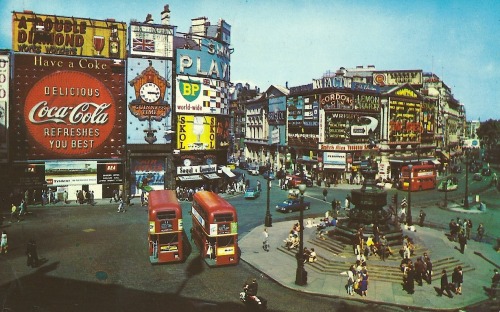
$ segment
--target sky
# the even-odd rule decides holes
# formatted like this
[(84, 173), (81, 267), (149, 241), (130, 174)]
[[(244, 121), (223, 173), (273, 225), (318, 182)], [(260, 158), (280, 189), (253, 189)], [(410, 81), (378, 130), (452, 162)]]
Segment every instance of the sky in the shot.
[(167, 0), (163, 2), (151, 0), (53, 0), (49, 1), (31, 0), (0, 0), (0, 49), (12, 49), (12, 12), (27, 10), (40, 14), (68, 16), (97, 19), (113, 18), (118, 21), (129, 23), (132, 18), (143, 22), (147, 14), (151, 12), (155, 23), (161, 24), (160, 14), (165, 4), (170, 4), (171, 24), (177, 26), (177, 32), (188, 32), (193, 18), (206, 16), (213, 25), (221, 18), (231, 25), (231, 47), (235, 49), (231, 57), (231, 82), (248, 82), (252, 88), (259, 87), (263, 92), (271, 85), (296, 86), (310, 83), (328, 71), (359, 66), (375, 65), (376, 70), (412, 70), (419, 69), (437, 74), (452, 90), (454, 97), (465, 106), (467, 120), (500, 120), (500, 102), (498, 81), (500, 81), (500, 0), (455, 0), (423, 0), (417, 1), (395, 0), (380, 1), (358, 0), (287, 0)]

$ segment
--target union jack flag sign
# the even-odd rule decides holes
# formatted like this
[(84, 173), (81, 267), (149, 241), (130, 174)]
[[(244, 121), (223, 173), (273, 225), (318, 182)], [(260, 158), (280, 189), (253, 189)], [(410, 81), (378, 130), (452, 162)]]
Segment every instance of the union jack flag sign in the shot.
[(155, 52), (155, 45), (154, 40), (149, 39), (137, 38), (133, 38), (132, 47), (133, 51), (151, 52)]

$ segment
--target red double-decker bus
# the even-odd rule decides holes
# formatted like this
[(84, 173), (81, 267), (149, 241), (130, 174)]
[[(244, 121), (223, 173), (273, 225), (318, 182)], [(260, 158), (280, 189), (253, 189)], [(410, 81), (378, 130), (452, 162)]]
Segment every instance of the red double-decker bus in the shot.
[(183, 230), (182, 209), (177, 199), (175, 191), (171, 190), (157, 190), (149, 192), (148, 208), (149, 230), (148, 240), (149, 246), (149, 256), (151, 264), (170, 262), (183, 262), (187, 256), (188, 247), (186, 247), (189, 243)]
[[(423, 165), (412, 165), (411, 173), (407, 165), (402, 167), (401, 172), (400, 185), (402, 190), (408, 190), (411, 184), (411, 187), (410, 191), (420, 191), (424, 190), (433, 189), (436, 187), (436, 169), (435, 165), (431, 164), (427, 164)], [(412, 179), (410, 184), (410, 174)]]
[(207, 191), (199, 191), (194, 194), (192, 205), (192, 227), (191, 238), (195, 243), (200, 251), (202, 257), (209, 266), (218, 266), (236, 264), (239, 262), (238, 244), (238, 232), (237, 213), (235, 207), (215, 193)]

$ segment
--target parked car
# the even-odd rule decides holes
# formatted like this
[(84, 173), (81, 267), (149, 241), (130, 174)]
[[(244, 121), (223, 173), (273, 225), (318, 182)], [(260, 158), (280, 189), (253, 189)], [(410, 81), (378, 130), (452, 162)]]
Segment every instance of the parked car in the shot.
[(245, 199), (255, 199), (259, 197), (260, 196), (260, 192), (257, 188), (251, 187), (250, 187), (246, 189), (244, 196)]
[(490, 168), (483, 168), (481, 171), (481, 175), (484, 176), (491, 176), (492, 172)]
[[(282, 202), (277, 204), (276, 207), (276, 211), (286, 213), (284, 212), (290, 213), (288, 212), (299, 211), (301, 207), (301, 204), (300, 199), (287, 199)], [(304, 210), (308, 210), (310, 207), (310, 202), (305, 202), (303, 203), (304, 207)]]
[(438, 186), (438, 190), (441, 191), (452, 191), (457, 190), (458, 186), (458, 179), (454, 177), (441, 181), (440, 184)]
[(250, 169), (249, 168), (248, 173), (253, 176), (258, 176), (259, 174), (258, 170), (254, 169)]
[(263, 178), (267, 180), (269, 178), (270, 180), (274, 180), (275, 179), (275, 175), (273, 171), (267, 171), (262, 174)]
[(473, 176), (473, 180), (477, 181), (481, 181), (483, 177), (482, 176), (480, 173), (475, 173)]
[(255, 176), (259, 175), (259, 172), (257, 167), (255, 166), (249, 166), (248, 169), (248, 173), (251, 175)]

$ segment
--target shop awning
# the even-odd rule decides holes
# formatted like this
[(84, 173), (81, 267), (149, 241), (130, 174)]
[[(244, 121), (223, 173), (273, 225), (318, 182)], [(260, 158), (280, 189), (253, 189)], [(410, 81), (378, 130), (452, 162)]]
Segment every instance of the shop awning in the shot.
[(230, 178), (236, 177), (235, 176), (235, 175), (228, 167), (224, 166), (225, 167), (221, 167), (222, 170), (224, 174), (225, 174)]
[(177, 179), (181, 181), (202, 181), (203, 179), (201, 175), (186, 175), (184, 176), (178, 176)]
[(440, 165), (441, 164), (438, 160), (434, 159), (430, 161), (432, 162), (432, 163), (436, 165)]
[(203, 176), (208, 179), (211, 180), (215, 179), (219, 179), (220, 178), (217, 174), (213, 173), (207, 173), (209, 174), (204, 174)]

